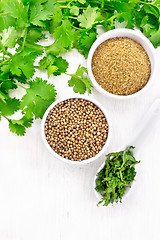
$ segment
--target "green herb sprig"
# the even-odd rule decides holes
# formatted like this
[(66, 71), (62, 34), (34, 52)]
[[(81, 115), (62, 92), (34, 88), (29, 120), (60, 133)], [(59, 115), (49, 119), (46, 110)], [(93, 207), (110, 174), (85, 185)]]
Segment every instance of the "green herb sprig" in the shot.
[(127, 187), (131, 187), (131, 183), (133, 182), (136, 175), (136, 172), (134, 166), (140, 162), (136, 160), (134, 156), (133, 157), (133, 152), (130, 150), (134, 148), (135, 147), (131, 146), (124, 151), (113, 153), (108, 154), (106, 157), (105, 165), (101, 171), (97, 174), (96, 182), (96, 186), (95, 190), (101, 194), (102, 195), (102, 199), (101, 200), (98, 204), (103, 203), (103, 206), (108, 206), (111, 202), (112, 204), (115, 202), (122, 201), (122, 198), (125, 192)]
[[(18, 0), (1, 0), (0, 3), (0, 120), (2, 116), (8, 120), (10, 130), (18, 135), (24, 135), (27, 128), (31, 126), (34, 118), (42, 118), (46, 108), (56, 99), (56, 91), (54, 85), (48, 83), (39, 78), (34, 78), (35, 69), (47, 69), (48, 77), (66, 74), (71, 77), (68, 82), (69, 87), (73, 87), (73, 91), (82, 94), (86, 92), (91, 93), (91, 84), (86, 75), (87, 69), (80, 65), (73, 75), (67, 72), (68, 62), (61, 56), (75, 47), (86, 59), (90, 48), (97, 36), (97, 25), (101, 25), (105, 31), (114, 29), (116, 24), (122, 25), (132, 29), (136, 26), (148, 37), (155, 47), (160, 46), (160, 0), (151, 1), (129, 0), (95, 0)], [(14, 90), (19, 87), (25, 88), (25, 95), (20, 100), (10, 96), (11, 89), (13, 94)], [(55, 42), (48, 46), (44, 46), (40, 44), (40, 40), (46, 39), (46, 32), (54, 35)], [(10, 116), (18, 111), (21, 111), (22, 117), (16, 120), (10, 117)], [(35, 59), (39, 56), (43, 56), (36, 67), (35, 63)]]

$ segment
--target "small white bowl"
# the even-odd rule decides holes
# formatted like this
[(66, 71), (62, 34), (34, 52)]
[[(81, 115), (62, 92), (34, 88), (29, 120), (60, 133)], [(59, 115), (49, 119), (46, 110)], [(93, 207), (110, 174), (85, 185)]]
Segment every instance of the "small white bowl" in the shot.
[[(97, 90), (98, 91), (104, 95), (114, 99), (127, 99), (132, 98), (138, 96), (143, 93), (150, 87), (153, 82), (155, 78), (156, 68), (156, 59), (155, 50), (151, 42), (139, 31), (129, 29), (121, 28), (120, 29), (116, 29), (106, 32), (99, 37), (97, 39), (93, 44), (89, 52), (87, 64), (88, 72), (90, 78), (93, 85)], [(151, 64), (151, 74), (149, 79), (146, 85), (139, 91), (133, 94), (129, 95), (116, 95), (108, 92), (101, 87), (96, 81), (92, 72), (92, 58), (95, 51), (100, 44), (105, 41), (111, 38), (115, 38), (116, 37), (127, 37), (141, 44), (147, 53), (149, 57)]]
[[(69, 97), (61, 98), (50, 105), (48, 109), (46, 111), (43, 117), (41, 124), (41, 133), (43, 141), (46, 147), (53, 156), (58, 159), (70, 164), (74, 164), (81, 165), (93, 162), (94, 161), (99, 158), (102, 154), (106, 152), (107, 149), (111, 139), (112, 131), (111, 121), (109, 115), (105, 109), (101, 105), (101, 104), (94, 99), (90, 97), (83, 96), (76, 96), (72, 97)], [(72, 99), (74, 98), (84, 99), (93, 103), (99, 108), (100, 108), (106, 118), (108, 125), (108, 136), (105, 144), (99, 153), (97, 154), (93, 157), (86, 160), (78, 161), (74, 161), (64, 158), (59, 155), (51, 148), (46, 139), (44, 131), (45, 122), (48, 115), (51, 109), (53, 109), (55, 105), (56, 105), (60, 102), (62, 102), (68, 99)]]

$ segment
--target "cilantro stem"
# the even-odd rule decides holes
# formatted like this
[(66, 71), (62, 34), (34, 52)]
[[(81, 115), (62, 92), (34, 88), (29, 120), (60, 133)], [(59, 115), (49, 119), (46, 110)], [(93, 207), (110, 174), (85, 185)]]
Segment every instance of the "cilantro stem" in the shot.
[(5, 13), (0, 13), (0, 16), (5, 16), (6, 15), (7, 17), (7, 14)]
[[(6, 51), (5, 52), (5, 58), (8, 57), (12, 57), (13, 56), (10, 52)], [(6, 55), (7, 55), (7, 56), (6, 57)]]
[(20, 51), (18, 52), (17, 53), (17, 54), (21, 53), (24, 49), (25, 41), (26, 43), (27, 32), (27, 28), (24, 29), (24, 34), (22, 46)]
[(70, 1), (67, 5), (66, 7), (68, 8), (68, 6), (75, 0), (70, 0)]
[(74, 19), (77, 20), (77, 17), (69, 16), (68, 18)]
[[(26, 40), (27, 34), (27, 28), (25, 28), (24, 31), (25, 32), (24, 35), (22, 46), (20, 51), (15, 54), (14, 56), (19, 54), (23, 51)], [(11, 60), (11, 56), (12, 56), (11, 54), (10, 58), (9, 58), (4, 61), (0, 63), (0, 67), (1, 66)], [(8, 55), (10, 55), (9, 53)], [(4, 51), (3, 52), (4, 54)], [(7, 51), (7, 53), (8, 53), (8, 52)]]
[(9, 56), (5, 56), (5, 53), (1, 51), (3, 53), (2, 56), (0, 56), (0, 58), (2, 58), (4, 61), (4, 58), (11, 58)]
[(123, 182), (123, 178), (121, 170), (120, 172), (120, 177), (122, 182)]
[(27, 28), (25, 28), (25, 33), (24, 37), (21, 51), (23, 51), (26, 40), (27, 34)]
[(9, 61), (10, 61), (11, 58), (9, 58), (4, 61), (0, 63), (0, 67), (1, 66)]
[(104, 0), (101, 0), (101, 9), (105, 8), (104, 7)]
[[(60, 8), (67, 9), (71, 9), (73, 7), (68, 6), (68, 7), (63, 5), (61, 6), (60, 7)], [(77, 7), (80, 9), (85, 10), (87, 8), (85, 7)]]
[(65, 73), (64, 74), (68, 76), (73, 76), (73, 74)]
[(4, 62), (4, 58), (5, 52), (6, 52), (1, 40), (0, 41), (2, 49), (1, 51), (3, 55), (2, 56)]
[(2, 116), (8, 120), (9, 122), (9, 117), (8, 119), (5, 115), (1, 114), (1, 116)]
[(139, 1), (139, 3), (143, 4), (147, 4), (152, 5), (155, 3), (153, 2), (147, 2)]
[(80, 30), (82, 29), (74, 26), (71, 26), (74, 28), (78, 30)]
[(26, 90), (28, 89), (23, 86), (17, 83), (16, 84), (16, 85)]
[(120, 13), (116, 13), (118, 14), (114, 15), (107, 19), (107, 21), (112, 21), (119, 16), (123, 15)]
[(100, 6), (100, 2), (98, 1), (89, 1), (89, 3), (99, 4)]

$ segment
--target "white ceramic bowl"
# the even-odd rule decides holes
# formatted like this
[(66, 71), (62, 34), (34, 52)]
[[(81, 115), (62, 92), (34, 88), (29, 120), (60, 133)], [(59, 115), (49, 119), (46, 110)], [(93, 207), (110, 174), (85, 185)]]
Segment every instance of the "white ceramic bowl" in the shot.
[[(94, 161), (98, 158), (104, 153), (105, 153), (107, 149), (111, 139), (112, 130), (111, 121), (109, 116), (107, 112), (100, 103), (96, 101), (96, 100), (89, 97), (83, 96), (75, 96), (73, 97), (69, 97), (61, 98), (50, 105), (48, 109), (46, 111), (43, 117), (41, 125), (41, 133), (43, 141), (46, 147), (49, 151), (54, 157), (67, 163), (81, 165), (89, 163)], [(65, 158), (64, 158), (59, 155), (51, 148), (46, 139), (44, 131), (45, 122), (50, 110), (56, 105), (60, 102), (64, 101), (68, 99), (72, 99), (73, 98), (78, 98), (87, 100), (93, 103), (98, 107), (100, 108), (107, 120), (108, 126), (108, 136), (105, 144), (100, 152), (93, 157), (86, 160), (80, 161), (75, 161), (69, 160)]]
[[(136, 96), (138, 96), (146, 91), (150, 86), (154, 80), (155, 79), (156, 67), (156, 59), (155, 50), (151, 42), (139, 31), (129, 29), (121, 28), (120, 29), (116, 29), (106, 32), (99, 37), (93, 44), (90, 50), (88, 57), (87, 65), (88, 71), (89, 76), (93, 85), (97, 90), (98, 91), (104, 95), (115, 99), (127, 99), (132, 98)], [(105, 41), (111, 38), (115, 38), (116, 37), (127, 37), (134, 40), (142, 45), (149, 57), (151, 64), (151, 75), (148, 82), (147, 83), (141, 90), (133, 94), (129, 95), (116, 95), (108, 92), (101, 87), (96, 81), (92, 72), (92, 58), (95, 51), (100, 44)]]

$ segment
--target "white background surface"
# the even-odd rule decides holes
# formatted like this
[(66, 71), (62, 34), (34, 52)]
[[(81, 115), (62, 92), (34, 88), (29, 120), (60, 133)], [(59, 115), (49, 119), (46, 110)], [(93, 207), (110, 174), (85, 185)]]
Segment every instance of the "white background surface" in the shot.
[[(27, 130), (25, 137), (19, 137), (9, 132), (7, 120), (3, 119), (0, 123), (0, 240), (86, 240), (90, 239), (95, 240), (99, 239), (112, 240), (120, 239), (127, 240), (156, 240), (160, 239), (160, 206), (159, 202), (160, 196), (160, 158), (159, 154), (160, 146), (160, 127), (158, 123), (149, 125), (152, 127), (146, 129), (147, 136), (144, 137), (146, 141), (138, 146), (141, 150), (141, 162), (137, 170), (137, 180), (129, 194), (122, 204), (106, 207), (96, 207), (97, 201), (92, 188), (93, 179), (97, 169), (106, 158), (103, 156), (95, 162), (89, 165), (81, 167), (69, 165), (54, 159), (45, 148), (40, 135), (40, 120), (35, 121), (33, 127)], [(120, 146), (129, 143), (134, 134), (140, 126), (139, 123), (142, 117), (145, 112), (156, 98), (160, 97), (160, 72), (157, 72), (157, 77), (152, 87), (142, 96), (132, 100), (124, 101), (111, 100), (108, 98), (104, 97), (93, 89), (92, 97), (100, 101), (110, 114), (113, 122), (113, 136), (109, 147), (108, 152), (117, 150)], [(70, 94), (72, 97), (73, 91), (67, 85), (68, 76), (62, 75), (58, 77), (50, 77), (49, 81), (55, 84), (58, 94), (57, 98)], [(73, 50), (65, 56), (70, 63), (68, 71), (71, 73), (75, 71), (80, 63), (86, 66), (85, 60), (78, 54), (76, 50)], [(156, 49), (157, 59), (160, 67), (160, 49)], [(47, 79), (47, 74), (44, 72), (37, 72), (37, 75)], [(21, 94), (20, 90), (16, 90), (19, 97)]]

